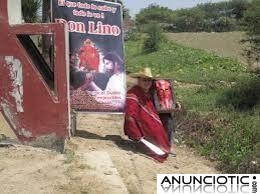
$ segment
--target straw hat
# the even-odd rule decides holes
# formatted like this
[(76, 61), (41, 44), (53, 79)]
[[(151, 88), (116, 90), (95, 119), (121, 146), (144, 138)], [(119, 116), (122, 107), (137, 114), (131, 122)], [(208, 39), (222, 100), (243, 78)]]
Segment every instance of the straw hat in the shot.
[(136, 73), (132, 73), (128, 75), (131, 77), (136, 78), (148, 78), (153, 79), (153, 74), (152, 76), (151, 69), (149, 67), (145, 67), (143, 70)]

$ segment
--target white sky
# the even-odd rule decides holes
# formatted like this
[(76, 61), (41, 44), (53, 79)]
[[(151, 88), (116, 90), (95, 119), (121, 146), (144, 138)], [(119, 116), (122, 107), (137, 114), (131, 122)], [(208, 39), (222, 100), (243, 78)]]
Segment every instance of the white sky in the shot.
[(155, 4), (175, 10), (176, 9), (184, 8), (188, 8), (196, 6), (198, 4), (200, 4), (210, 2), (215, 3), (213, 2), (217, 2), (228, 1), (226, 0), (122, 0), (126, 8), (127, 8), (130, 10), (130, 14), (132, 17), (140, 11), (140, 9), (147, 7), (151, 4)]

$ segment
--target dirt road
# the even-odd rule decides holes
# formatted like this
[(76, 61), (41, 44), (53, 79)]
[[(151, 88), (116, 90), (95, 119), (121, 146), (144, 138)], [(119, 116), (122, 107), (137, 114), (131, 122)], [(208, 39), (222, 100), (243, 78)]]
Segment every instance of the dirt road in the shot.
[(121, 115), (102, 115), (104, 114), (93, 115), (85, 114), (78, 115), (76, 136), (70, 139), (67, 144), (65, 153), (61, 154), (56, 152), (40, 148), (33, 148), (28, 146), (16, 145), (8, 147), (0, 147), (0, 189), (1, 193), (83, 193), (140, 193), (144, 194), (156, 193), (156, 175), (159, 173), (218, 173), (213, 164), (203, 158), (184, 146), (175, 146), (177, 157), (170, 156), (167, 161), (163, 163), (159, 163), (148, 157), (140, 153), (135, 149), (133, 144), (123, 135), (122, 128), (123, 120)]

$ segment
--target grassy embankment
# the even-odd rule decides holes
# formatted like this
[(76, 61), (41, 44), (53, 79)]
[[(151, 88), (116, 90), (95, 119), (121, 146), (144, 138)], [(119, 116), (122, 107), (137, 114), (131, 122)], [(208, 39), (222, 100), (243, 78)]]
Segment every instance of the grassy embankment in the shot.
[(182, 114), (178, 119), (178, 126), (177, 131), (182, 134), (179, 138), (183, 137), (186, 144), (196, 148), (201, 154), (206, 156), (211, 159), (219, 161), (222, 172), (236, 173), (255, 172), (260, 170), (253, 162), (259, 160), (260, 147), (259, 141), (260, 119), (259, 121), (260, 109), (260, 78), (246, 71), (246, 67), (237, 61), (230, 58), (225, 58), (197, 49), (185, 47), (171, 41), (166, 41), (162, 43), (159, 51), (148, 54), (142, 53), (142, 40), (135, 41), (126, 41), (125, 46), (127, 71), (132, 72), (138, 71), (143, 67), (147, 66), (151, 67), (153, 73), (162, 77), (169, 77), (179, 82), (199, 85), (199, 87), (175, 87), (177, 97), (184, 107)]

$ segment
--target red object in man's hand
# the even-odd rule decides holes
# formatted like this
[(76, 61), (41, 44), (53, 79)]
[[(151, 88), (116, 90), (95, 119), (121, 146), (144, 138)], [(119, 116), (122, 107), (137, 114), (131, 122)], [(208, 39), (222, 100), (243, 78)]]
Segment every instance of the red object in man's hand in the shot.
[(171, 85), (170, 81), (164, 80), (156, 80), (155, 83), (155, 87), (157, 94), (159, 102), (160, 105), (162, 109), (172, 109), (173, 107), (173, 98), (172, 94)]

